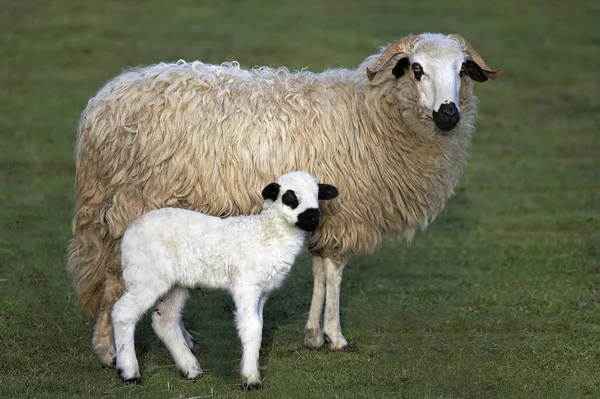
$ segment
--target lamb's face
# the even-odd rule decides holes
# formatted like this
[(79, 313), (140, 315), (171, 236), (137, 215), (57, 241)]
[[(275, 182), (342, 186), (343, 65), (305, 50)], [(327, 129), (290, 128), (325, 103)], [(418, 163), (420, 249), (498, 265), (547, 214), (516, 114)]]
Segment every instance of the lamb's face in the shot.
[(265, 200), (265, 205), (274, 207), (284, 218), (289, 223), (305, 231), (313, 231), (318, 227), (320, 220), (320, 216), (318, 200), (330, 200), (338, 196), (338, 191), (334, 186), (326, 184), (319, 184), (316, 178), (305, 172), (292, 172), (282, 176), (275, 182), (271, 183), (263, 189), (262, 195)]

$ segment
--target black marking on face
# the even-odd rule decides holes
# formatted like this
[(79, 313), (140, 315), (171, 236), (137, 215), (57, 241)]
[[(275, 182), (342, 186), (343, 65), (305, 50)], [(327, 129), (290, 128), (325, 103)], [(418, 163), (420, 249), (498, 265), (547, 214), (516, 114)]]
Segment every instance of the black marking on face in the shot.
[(288, 206), (292, 209), (296, 209), (298, 207), (299, 203), (296, 195), (294, 191), (292, 190), (288, 190), (283, 194), (282, 198), (282, 202), (283, 204)]
[(451, 131), (457, 125), (460, 120), (460, 113), (454, 102), (450, 102), (441, 105), (438, 111), (433, 111), (433, 119), (437, 127), (441, 130), (445, 132)]
[(262, 196), (264, 200), (270, 200), (274, 201), (276, 200), (279, 193), (279, 191), (280, 187), (278, 183), (274, 182), (268, 185), (264, 188), (262, 192)]
[(404, 57), (399, 60), (396, 64), (392, 70), (392, 73), (397, 79), (405, 75), (405, 70), (409, 68), (410, 62), (408, 57)]
[(309, 208), (304, 211), (298, 215), (298, 221), (296, 222), (296, 226), (303, 230), (308, 231), (314, 231), (318, 227), (320, 220), (320, 211), (316, 208)]
[(420, 81), (423, 74), (423, 70), (421, 65), (420, 64), (415, 62), (411, 66), (414, 73), (415, 78)]
[(466, 75), (476, 82), (484, 82), (488, 80), (488, 73), (486, 72), (473, 61), (471, 60), (467, 60), (462, 63), (460, 76)]
[(318, 195), (318, 199), (321, 200), (331, 200), (337, 197), (339, 193), (337, 188), (335, 186), (327, 184), (323, 184), (319, 183), (318, 186), (319, 190)]

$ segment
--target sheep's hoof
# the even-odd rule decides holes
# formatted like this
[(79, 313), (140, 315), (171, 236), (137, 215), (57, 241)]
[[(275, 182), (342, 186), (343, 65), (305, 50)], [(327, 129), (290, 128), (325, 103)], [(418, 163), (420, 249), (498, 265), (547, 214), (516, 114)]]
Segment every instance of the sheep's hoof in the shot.
[(262, 387), (262, 383), (258, 382), (254, 383), (243, 383), (243, 388), (244, 392), (249, 392), (253, 390), (261, 389)]
[(315, 328), (316, 329), (307, 329), (304, 341), (304, 346), (307, 348), (317, 350), (321, 349), (325, 343), (325, 341), (322, 333), (319, 329)]
[(93, 346), (93, 352), (104, 366), (113, 367), (114, 369), (115, 363), (115, 354), (114, 345), (112, 345), (112, 341), (105, 339), (101, 340), (99, 339), (94, 341)]
[(324, 337), (327, 347), (330, 351), (345, 351), (348, 346), (348, 344), (346, 340), (343, 336), (339, 337), (335, 340), (331, 339), (329, 335), (325, 334)]

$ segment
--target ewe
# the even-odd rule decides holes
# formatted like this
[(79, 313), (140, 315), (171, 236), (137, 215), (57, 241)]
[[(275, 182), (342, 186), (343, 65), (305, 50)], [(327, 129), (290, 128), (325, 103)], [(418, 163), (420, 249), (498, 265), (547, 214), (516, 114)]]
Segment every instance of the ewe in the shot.
[(187, 298), (189, 288), (202, 287), (229, 290), (236, 305), (236, 324), (243, 349), (241, 373), (244, 390), (260, 387), (259, 360), (263, 319), (263, 308), (269, 294), (283, 283), (297, 255), (305, 245), (308, 233), (318, 227), (320, 219), (318, 200), (331, 200), (339, 194), (334, 186), (317, 183), (317, 179), (305, 172), (291, 172), (265, 187), (261, 194), (265, 201), (262, 212), (258, 215), (232, 217), (223, 219), (183, 209), (165, 208), (148, 212), (133, 222), (124, 234), (121, 246), (123, 275), (126, 291), (116, 303), (112, 312), (116, 349), (116, 369), (125, 382), (137, 382), (141, 379), (134, 344), (134, 328), (139, 319), (153, 304), (152, 327), (170, 352), (183, 376), (189, 379), (197, 379), (203, 374), (200, 365), (190, 349), (194, 342), (181, 324), (181, 311)]
[(350, 254), (373, 252), (386, 232), (409, 238), (434, 219), (454, 190), (465, 162), (475, 124), (476, 104), (472, 82), (495, 78), (501, 70), (491, 70), (473, 48), (459, 35), (424, 34), (402, 38), (380, 53), (369, 57), (356, 69), (334, 69), (319, 73), (263, 68), (244, 70), (236, 63), (209, 65), (200, 62), (164, 64), (130, 70), (110, 81), (89, 102), (80, 120), (76, 150), (76, 184), (77, 200), (68, 262), (80, 310), (96, 321), (93, 348), (103, 363), (112, 364), (114, 347), (110, 310), (122, 292), (119, 242), (126, 228), (145, 211), (168, 206), (190, 209), (220, 217), (258, 212), (261, 202), (259, 194), (251, 194), (288, 170), (304, 170), (342, 190), (342, 199), (323, 205), (321, 226), (309, 238), (308, 245), (313, 255), (314, 290), (304, 344), (318, 349), (327, 340), (331, 349), (342, 349), (346, 344), (339, 322), (339, 295), (343, 270)]

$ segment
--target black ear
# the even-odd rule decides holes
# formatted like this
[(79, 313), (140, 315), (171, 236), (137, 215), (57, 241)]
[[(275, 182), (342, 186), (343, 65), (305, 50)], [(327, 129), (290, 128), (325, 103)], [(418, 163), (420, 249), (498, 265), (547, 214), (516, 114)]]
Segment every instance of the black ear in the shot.
[(268, 185), (264, 188), (262, 192), (262, 196), (264, 200), (270, 200), (274, 201), (277, 199), (280, 187), (278, 183), (274, 182)]
[(462, 72), (473, 80), (477, 82), (484, 82), (488, 80), (488, 73), (481, 69), (475, 62), (470, 60), (466, 60), (463, 64), (462, 68)]
[(396, 64), (392, 70), (393, 75), (397, 78), (401, 77), (405, 74), (405, 70), (409, 67), (410, 63), (410, 62), (408, 57), (404, 57), (399, 60)]
[(318, 199), (321, 200), (331, 200), (337, 197), (339, 193), (336, 187), (332, 185), (326, 184), (318, 184), (319, 190), (318, 195)]

